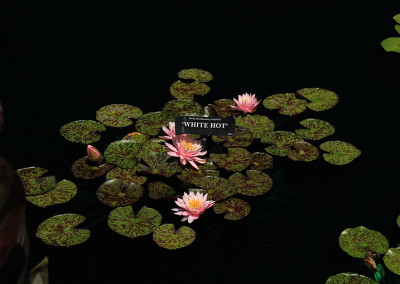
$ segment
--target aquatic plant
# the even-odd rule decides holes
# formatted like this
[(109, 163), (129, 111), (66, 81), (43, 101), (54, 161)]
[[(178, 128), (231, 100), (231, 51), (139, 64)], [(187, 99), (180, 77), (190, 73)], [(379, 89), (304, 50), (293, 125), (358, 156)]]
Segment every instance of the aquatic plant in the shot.
[[(400, 53), (400, 37), (391, 37), (386, 39), (381, 42), (382, 47), (388, 52), (395, 52)], [(400, 14), (398, 14), (393, 17), (393, 18), (396, 22), (395, 29), (400, 35)]]
[(207, 200), (207, 193), (203, 195), (200, 191), (195, 194), (192, 190), (188, 195), (185, 191), (183, 198), (179, 198), (174, 202), (181, 208), (173, 208), (174, 214), (184, 216), (181, 220), (182, 222), (187, 220), (189, 224), (190, 223), (197, 219), (209, 208), (214, 205), (215, 202), (211, 200)]

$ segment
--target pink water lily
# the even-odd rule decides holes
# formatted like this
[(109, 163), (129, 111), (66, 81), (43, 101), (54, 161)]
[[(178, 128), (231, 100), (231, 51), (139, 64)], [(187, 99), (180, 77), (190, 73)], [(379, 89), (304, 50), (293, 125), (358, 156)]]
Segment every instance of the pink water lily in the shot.
[(91, 145), (88, 145), (87, 148), (87, 153), (89, 160), (94, 161), (96, 161), (100, 163), (102, 159), (102, 155), (100, 151), (98, 149)]
[(234, 97), (234, 100), (237, 106), (230, 106), (233, 108), (237, 110), (241, 111), (245, 113), (251, 113), (255, 111), (257, 106), (261, 101), (260, 99), (259, 102), (253, 93), (253, 95), (246, 93), (242, 95), (239, 95), (237, 101)]
[(205, 164), (206, 160), (198, 157), (204, 155), (208, 152), (206, 151), (201, 151), (202, 147), (200, 142), (193, 139), (186, 135), (177, 135), (172, 138), (173, 145), (165, 142), (168, 150), (167, 154), (174, 157), (179, 157), (181, 164), (185, 165), (188, 161), (195, 169), (199, 169), (196, 163)]
[[(158, 136), (161, 138), (167, 140), (172, 140), (176, 137), (175, 130), (175, 123), (173, 122), (169, 122), (169, 128), (168, 128), (165, 126), (162, 127), (163, 130), (167, 136)], [(188, 134), (182, 134), (180, 135), (187, 136), (188, 136)]]
[(179, 198), (174, 202), (181, 208), (173, 208), (174, 214), (184, 216), (181, 220), (183, 222), (187, 220), (190, 224), (196, 219), (198, 219), (200, 215), (204, 213), (207, 209), (214, 205), (215, 202), (211, 200), (207, 200), (207, 194), (203, 195), (203, 193), (198, 192), (195, 194), (191, 191), (188, 195), (185, 191), (183, 198)]

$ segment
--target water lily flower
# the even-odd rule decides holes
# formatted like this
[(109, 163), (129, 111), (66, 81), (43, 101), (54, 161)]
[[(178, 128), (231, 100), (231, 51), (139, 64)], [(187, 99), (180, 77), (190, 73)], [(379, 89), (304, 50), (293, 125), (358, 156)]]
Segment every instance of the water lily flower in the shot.
[(91, 145), (88, 145), (87, 148), (87, 154), (90, 160), (92, 161), (96, 161), (100, 163), (102, 159), (102, 155), (100, 151), (98, 149)]
[(241, 111), (245, 113), (251, 113), (255, 111), (257, 106), (261, 101), (262, 100), (257, 100), (254, 93), (253, 95), (246, 93), (242, 95), (239, 95), (237, 101), (234, 97), (234, 100), (237, 106), (230, 106), (233, 108), (237, 110)]
[[(167, 133), (167, 136), (158, 136), (161, 138), (167, 140), (172, 140), (176, 137), (175, 130), (175, 123), (173, 122), (169, 122), (169, 128), (168, 128), (165, 126), (162, 127), (163, 130), (166, 135)], [(187, 136), (188, 136), (188, 134), (182, 134), (180, 135)]]
[(174, 157), (179, 157), (181, 164), (185, 165), (188, 161), (195, 169), (199, 169), (196, 163), (205, 164), (206, 160), (198, 157), (204, 155), (208, 152), (206, 151), (201, 151), (202, 147), (201, 142), (197, 141), (186, 135), (177, 135), (172, 139), (174, 145), (165, 142), (168, 150), (167, 154)]
[(174, 202), (181, 208), (173, 208), (174, 214), (184, 216), (181, 220), (183, 222), (187, 220), (190, 224), (201, 215), (209, 208), (214, 205), (215, 202), (212, 200), (207, 200), (207, 194), (203, 195), (203, 193), (198, 192), (195, 194), (191, 191), (188, 195), (185, 191), (183, 198), (179, 198)]

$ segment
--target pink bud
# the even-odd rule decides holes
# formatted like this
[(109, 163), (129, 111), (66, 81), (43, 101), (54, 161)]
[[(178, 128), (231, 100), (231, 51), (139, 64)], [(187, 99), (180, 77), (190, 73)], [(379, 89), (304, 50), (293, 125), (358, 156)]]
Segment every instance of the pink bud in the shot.
[(102, 158), (102, 154), (101, 153), (98, 149), (91, 145), (88, 145), (87, 148), (87, 154), (90, 160), (93, 161), (98, 161)]

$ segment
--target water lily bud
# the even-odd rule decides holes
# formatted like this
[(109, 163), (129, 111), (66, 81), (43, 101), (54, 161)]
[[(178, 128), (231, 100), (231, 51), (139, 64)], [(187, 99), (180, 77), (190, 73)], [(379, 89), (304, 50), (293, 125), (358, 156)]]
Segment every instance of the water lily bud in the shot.
[(93, 161), (100, 161), (102, 159), (102, 155), (100, 151), (98, 149), (91, 145), (88, 145), (87, 148), (87, 154), (90, 160)]

